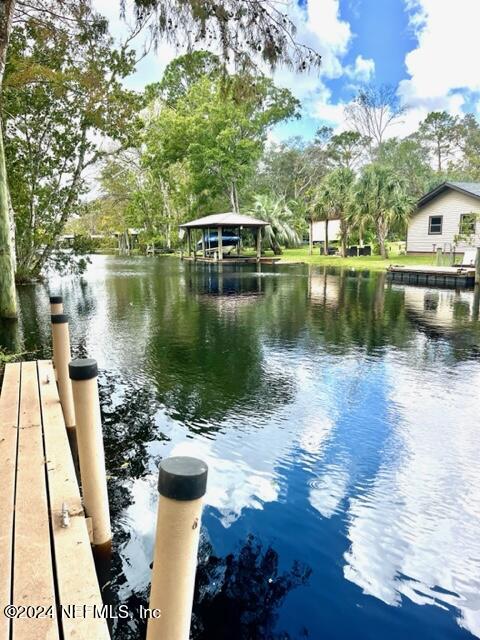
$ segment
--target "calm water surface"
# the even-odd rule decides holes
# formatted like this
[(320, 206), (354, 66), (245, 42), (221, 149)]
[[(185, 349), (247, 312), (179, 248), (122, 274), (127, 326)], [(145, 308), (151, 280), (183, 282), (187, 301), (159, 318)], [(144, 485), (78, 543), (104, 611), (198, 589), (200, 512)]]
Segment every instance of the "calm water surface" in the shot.
[[(115, 545), (110, 597), (135, 609), (147, 599), (157, 500), (157, 464), (164, 455), (191, 454), (207, 460), (211, 472), (204, 516), (192, 637), (196, 640), (377, 639), (460, 639), (480, 636), (480, 329), (477, 299), (473, 293), (389, 285), (384, 275), (295, 266), (223, 268), (184, 264), (175, 259), (96, 257), (84, 278), (51, 282), (52, 293), (62, 290), (70, 318), (73, 354), (95, 356), (102, 370), (100, 379)], [(20, 288), (23, 315), (17, 328), (3, 326), (1, 342), (11, 348), (37, 350), (36, 357), (50, 355), (48, 292), (43, 285)], [(136, 620), (115, 625), (115, 639), (141, 639), (143, 628)]]

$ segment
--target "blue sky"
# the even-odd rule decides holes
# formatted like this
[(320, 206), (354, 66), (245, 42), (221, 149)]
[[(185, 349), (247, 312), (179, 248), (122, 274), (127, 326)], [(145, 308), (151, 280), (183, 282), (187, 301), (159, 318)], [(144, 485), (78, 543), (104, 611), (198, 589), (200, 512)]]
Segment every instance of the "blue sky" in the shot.
[[(338, 4), (338, 18), (350, 25), (351, 33), (348, 49), (342, 60), (344, 66), (354, 67), (357, 56), (373, 62), (374, 71), (368, 79), (380, 84), (384, 83), (398, 86), (399, 82), (407, 77), (405, 62), (405, 55), (415, 47), (417, 41), (410, 23), (404, 0), (341, 0)], [(333, 104), (340, 102), (348, 102), (355, 93), (355, 83), (343, 74), (339, 77), (324, 82), (331, 91), (331, 100)], [(308, 137), (318, 128), (318, 117), (310, 117), (307, 110), (299, 124), (302, 131), (301, 135)], [(299, 128), (288, 124), (278, 128), (278, 134), (282, 137), (289, 134), (290, 130)]]
[[(453, 3), (446, 0), (293, 0), (288, 10), (298, 29), (297, 38), (322, 52), (322, 66), (319, 73), (302, 75), (283, 69), (278, 70), (274, 75), (276, 83), (289, 87), (302, 103), (302, 119), (275, 127), (272, 136), (277, 141), (297, 134), (310, 139), (320, 125), (329, 124), (340, 130), (349, 127), (344, 117), (344, 109), (362, 83), (371, 82), (378, 84), (387, 83), (396, 87), (400, 101), (409, 108), (403, 121), (390, 131), (390, 135), (409, 135), (430, 110), (445, 110), (453, 114), (480, 113), (480, 72), (476, 50), (480, 20), (480, 0), (457, 0)], [(150, 53), (140, 64), (137, 72), (127, 83), (140, 90), (145, 84), (159, 79), (167, 63), (177, 54), (171, 46), (162, 44), (157, 53)], [(125, 27), (118, 18), (118, 3), (110, 0), (93, 0), (93, 5), (110, 19), (112, 31), (119, 38)]]

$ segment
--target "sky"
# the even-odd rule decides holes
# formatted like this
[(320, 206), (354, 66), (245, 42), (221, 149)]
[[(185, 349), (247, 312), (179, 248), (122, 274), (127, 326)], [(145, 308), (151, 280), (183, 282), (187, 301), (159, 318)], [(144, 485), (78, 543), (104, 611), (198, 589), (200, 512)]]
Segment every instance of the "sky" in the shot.
[[(277, 84), (289, 88), (302, 103), (302, 119), (277, 125), (272, 134), (273, 139), (279, 141), (296, 135), (310, 140), (321, 125), (328, 125), (339, 131), (348, 127), (343, 110), (363, 83), (389, 84), (394, 86), (400, 101), (409, 108), (401, 122), (391, 127), (389, 134), (402, 137), (414, 131), (422, 119), (432, 110), (445, 110), (452, 114), (474, 113), (480, 119), (480, 74), (477, 49), (480, 0), (322, 0), (292, 0), (288, 11), (297, 26), (297, 39), (322, 53), (322, 67), (314, 73), (300, 74), (282, 68), (273, 73)], [(130, 87), (140, 90), (147, 84), (159, 80), (166, 65), (178, 54), (170, 45), (162, 44), (156, 52), (151, 52), (140, 62), (136, 73), (126, 82)], [(94, 7), (109, 18), (113, 35), (120, 39), (126, 25), (118, 18), (118, 0), (93, 0)]]

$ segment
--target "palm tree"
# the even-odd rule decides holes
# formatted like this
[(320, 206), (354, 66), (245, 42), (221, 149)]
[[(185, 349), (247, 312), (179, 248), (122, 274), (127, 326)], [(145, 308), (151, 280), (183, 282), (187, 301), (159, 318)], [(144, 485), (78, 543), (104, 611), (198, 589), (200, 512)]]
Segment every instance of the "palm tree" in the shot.
[(255, 196), (253, 207), (249, 213), (255, 217), (260, 218), (270, 224), (265, 228), (263, 234), (263, 240), (264, 244), (272, 249), (275, 255), (279, 255), (282, 253), (281, 244), (288, 247), (297, 246), (301, 243), (301, 237), (294, 225), (295, 221), (295, 216), (283, 197), (276, 199), (268, 194)]
[(315, 200), (315, 210), (318, 214), (320, 220), (324, 220), (326, 224), (325, 243), (325, 253), (328, 254), (328, 221), (334, 219), (340, 219), (340, 233), (341, 253), (342, 257), (346, 256), (349, 226), (348, 225), (348, 214), (352, 205), (355, 181), (355, 175), (352, 170), (345, 168), (338, 168), (329, 173), (322, 181), (318, 188)]
[(391, 168), (378, 163), (374, 163), (364, 168), (358, 183), (355, 195), (355, 210), (352, 218), (364, 227), (369, 224), (374, 227), (382, 258), (387, 258), (386, 240), (389, 232), (394, 226), (406, 226), (414, 207), (414, 199), (409, 191), (407, 183)]

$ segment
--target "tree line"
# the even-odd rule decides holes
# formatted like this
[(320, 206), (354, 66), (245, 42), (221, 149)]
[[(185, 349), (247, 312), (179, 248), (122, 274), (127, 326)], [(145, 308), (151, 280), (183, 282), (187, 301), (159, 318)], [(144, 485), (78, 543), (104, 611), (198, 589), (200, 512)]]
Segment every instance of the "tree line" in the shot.
[(430, 112), (413, 133), (403, 138), (393, 135), (407, 112), (391, 87), (371, 85), (361, 88), (346, 110), (346, 120), (350, 128), (338, 133), (328, 126), (319, 127), (313, 140), (308, 142), (298, 137), (276, 144), (268, 143), (268, 131), (278, 122), (298, 118), (301, 105), (289, 90), (276, 88), (271, 79), (257, 75), (225, 75), (218, 58), (210, 53), (200, 51), (177, 58), (167, 68), (160, 83), (147, 87), (145, 94), (146, 108), (142, 115), (143, 124), (136, 148), (118, 154), (103, 165), (101, 176), (102, 195), (88, 206), (99, 227), (107, 220), (112, 220), (111, 229), (143, 228), (145, 240), (171, 249), (179, 244), (177, 229), (180, 223), (208, 213), (230, 210), (254, 215), (269, 222), (263, 245), (277, 254), (286, 246), (298, 246), (315, 220), (340, 220), (340, 254), (346, 255), (348, 245), (368, 243), (383, 257), (387, 257), (387, 241), (404, 239), (408, 222), (418, 199), (427, 191), (446, 179), (472, 181), (479, 180), (480, 126), (473, 115), (453, 116), (445, 112)]
[[(84, 236), (117, 234), (125, 251), (129, 251), (129, 228), (141, 229), (142, 243), (171, 250), (179, 245), (178, 224), (201, 215), (229, 210), (255, 215), (270, 222), (263, 244), (275, 253), (300, 243), (314, 220), (340, 219), (340, 253), (345, 254), (349, 243), (372, 243), (384, 257), (388, 240), (402, 238), (418, 197), (444, 179), (480, 180), (480, 128), (474, 115), (454, 116), (444, 112), (430, 112), (413, 134), (402, 138), (394, 135), (406, 112), (391, 86), (363, 86), (346, 109), (347, 130), (339, 132), (321, 126), (312, 141), (295, 138), (274, 144), (267, 138), (274, 124), (300, 118), (301, 104), (290, 90), (276, 86), (265, 68), (287, 62), (299, 72), (319, 65), (319, 55), (293, 40), (294, 26), (281, 12), (281, 3), (259, 1), (203, 3), (174, 0), (136, 4), (136, 22), (122, 43), (111, 38), (106, 20), (93, 10), (88, 0), (69, 2), (54, 0), (3, 2), (0, 14), (1, 109), (0, 182), (0, 316), (12, 310), (13, 273), (19, 281), (40, 277), (47, 267), (72, 268), (80, 264), (71, 258), (89, 248), (89, 243), (77, 242), (72, 253), (58, 251), (58, 238), (66, 229)], [(124, 84), (148, 49), (135, 51), (136, 36), (148, 30), (153, 42), (163, 38), (181, 45), (187, 33), (195, 35), (196, 45), (218, 46), (218, 55), (200, 49), (180, 56), (168, 65), (161, 79), (138, 93)]]
[[(4, 0), (0, 5), (0, 317), (15, 317), (17, 313), (15, 282), (39, 277), (51, 265), (61, 268), (73, 264), (70, 256), (56, 250), (58, 238), (69, 219), (78, 218), (88, 212), (85, 195), (99, 169), (99, 162), (112, 158), (123, 150), (138, 148), (138, 130), (144, 125), (141, 115), (149, 96), (126, 89), (124, 82), (150, 47), (164, 40), (179, 46), (206, 46), (218, 48), (221, 67), (232, 64), (243, 73), (252, 72), (261, 65), (272, 68), (283, 63), (299, 72), (320, 65), (320, 55), (295, 40), (295, 26), (286, 14), (283, 3), (277, 0), (133, 0), (134, 24), (122, 43), (118, 43), (109, 34), (107, 21), (93, 9), (90, 0)], [(146, 37), (145, 46), (137, 53), (133, 45), (142, 32)], [(126, 13), (126, 2), (118, 0), (119, 12)]]

